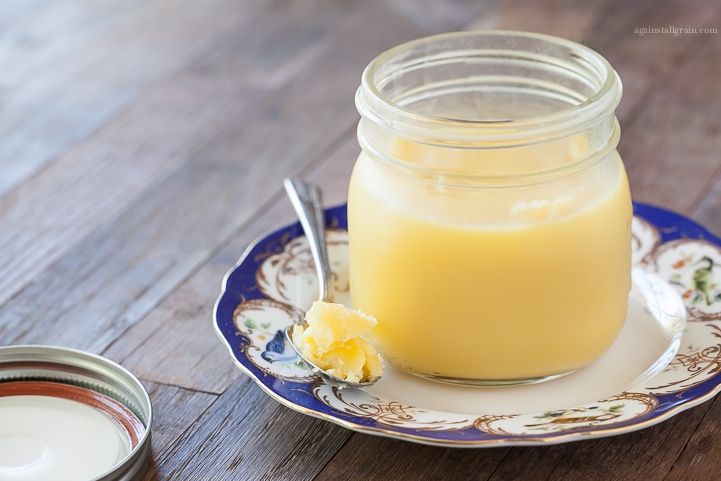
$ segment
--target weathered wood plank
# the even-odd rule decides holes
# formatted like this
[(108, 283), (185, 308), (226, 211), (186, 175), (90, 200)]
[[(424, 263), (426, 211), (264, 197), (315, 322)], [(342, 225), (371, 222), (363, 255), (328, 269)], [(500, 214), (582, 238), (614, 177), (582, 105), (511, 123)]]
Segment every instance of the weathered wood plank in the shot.
[(530, 2), (523, 0), (505, 0), (497, 3), (489, 11), (475, 17), (467, 24), (466, 29), (471, 30), (490, 29), (527, 31), (559, 36), (578, 42), (582, 42), (590, 29), (598, 22), (598, 17), (607, 1), (593, 2), (579, 2), (572, 0), (546, 0), (538, 2)]
[[(119, 214), (161, 179), (180, 166), (188, 151), (205, 142), (221, 120), (243, 108), (243, 100), (257, 96), (258, 87), (236, 80), (233, 87), (227, 78), (224, 86), (197, 82), (178, 82), (154, 87), (154, 83), (227, 39), (229, 32), (242, 31), (255, 15), (255, 9), (235, 9), (226, 16), (200, 15), (191, 8), (170, 16), (174, 3), (165, 1), (114, 33), (114, 37), (92, 45), (93, 50), (66, 64), (67, 76), (58, 71), (52, 82), (24, 87), (35, 91), (26, 93), (16, 92), (4, 108), (1, 122), (9, 122), (18, 135), (2, 127), (4, 141), (0, 145), (0, 170), (12, 169), (12, 161), (27, 165), (25, 157), (42, 158), (36, 143), (52, 143), (54, 138), (42, 125), (26, 125), (24, 118), (58, 131), (64, 143), (71, 137), (75, 143), (92, 131), (92, 136), (80, 145), (71, 149), (33, 178), (0, 199), (0, 248), (5, 254), (0, 263), (0, 304), (13, 295), (100, 225)], [(207, 7), (223, 11), (223, 0), (219, 0)], [(158, 17), (169, 19), (159, 28), (154, 23)], [(116, 103), (121, 101), (127, 108), (119, 114)], [(16, 110), (11, 102), (30, 102)], [(51, 148), (53, 156), (67, 146)], [(64, 98), (85, 94), (89, 99)], [(143, 96), (129, 107), (130, 99)], [(32, 137), (36, 142), (24, 141), (26, 136)], [(107, 62), (114, 68), (103, 69)]]
[(217, 399), (216, 395), (205, 393), (185, 390), (174, 387), (149, 382), (142, 380), (150, 396), (153, 409), (153, 420), (151, 436), (153, 457), (156, 457), (167, 451), (182, 434), (188, 430), (213, 403)]
[[(654, 203), (688, 214), (702, 201), (707, 194), (714, 176), (720, 175), (721, 159), (715, 153), (721, 149), (721, 95), (717, 81), (721, 72), (721, 43), (717, 35), (697, 35), (673, 71), (667, 75), (667, 83), (657, 86), (646, 99), (633, 120), (625, 126), (620, 151), (626, 163), (633, 195), (638, 200)], [(660, 45), (657, 55), (662, 55), (663, 51)]]
[[(705, 196), (701, 200), (698, 207), (692, 212), (692, 217), (700, 222), (717, 236), (721, 236), (721, 171), (717, 171), (713, 177), (713, 181)], [(709, 153), (707, 155), (712, 156), (715, 154)]]
[[(279, 33), (261, 26), (257, 36), (269, 45), (265, 57), (275, 56), (275, 69), (285, 69), (294, 52), (303, 55), (310, 49), (301, 41), (310, 29), (319, 28), (325, 33), (315, 39), (315, 47), (332, 60), (319, 69), (307, 61), (277, 84), (278, 92), (245, 85), (246, 91), (239, 91), (238, 76), (246, 70), (243, 56), (221, 57), (204, 63), (156, 90), (67, 158), (67, 164), (59, 161), (20, 189), (0, 220), (0, 245), (6, 248), (5, 262), (0, 269), (0, 297), (7, 299), (40, 274), (35, 282), (12, 300), (0, 332), (7, 342), (32, 342), (49, 334), (61, 342), (98, 349), (141, 316), (200, 263), (249, 216), (275, 194), (263, 186), (279, 185), (284, 173), (292, 173), (328, 147), (357, 121), (352, 100), (361, 67), (345, 53), (348, 45), (346, 26), (341, 22), (328, 29), (322, 19), (309, 18), (297, 28), (297, 42), (291, 37), (280, 46), (263, 36)], [(67, 323), (93, 325), (84, 340), (68, 333)], [(310, 133), (284, 129), (283, 125), (302, 125), (312, 113), (315, 127)], [(52, 327), (40, 326), (39, 319), (53, 320)], [(322, 79), (333, 78), (335, 88), (329, 89)], [(295, 75), (303, 75), (305, 80), (290, 83)], [(33, 311), (27, 319), (16, 314)], [(300, 12), (288, 11), (289, 20)], [(338, 47), (330, 53), (328, 44)], [(42, 199), (51, 195), (52, 203)]]
[[(318, 476), (315, 481), (331, 481), (339, 479), (350, 480), (387, 480), (402, 481), (454, 479), (481, 480), (489, 479), (508, 452), (510, 448), (470, 449), (444, 448), (428, 446), (364, 434), (356, 433)], [(393, 453), (386, 456), (378, 453)]]
[[(691, 25), (698, 27), (717, 26), (718, 5), (702, 0), (693, 0), (682, 3), (666, 0), (651, 2), (625, 2), (621, 0), (613, 0), (600, 12), (592, 29), (588, 31), (583, 42), (602, 53), (619, 73), (624, 84), (624, 95), (617, 114), (624, 129), (655, 94), (655, 91), (675, 76), (683, 59), (703, 41), (708, 40), (695, 35), (651, 34), (639, 35), (638, 30), (650, 27), (687, 26)], [(624, 135), (622, 142), (628, 141), (629, 137)]]
[(603, 54), (619, 73), (624, 83), (624, 96), (617, 114), (623, 125), (634, 115), (634, 110), (643, 106), (649, 93), (668, 80), (685, 54), (699, 39), (691, 35), (640, 35), (634, 31), (643, 28), (693, 25), (699, 27), (716, 26), (717, 9), (704, 0), (698, 0), (682, 3), (670, 1), (648, 3), (642, 2), (627, 3), (621, 0), (610, 0), (599, 2), (579, 2), (572, 0), (536, 2), (531, 3), (524, 0), (507, 0), (498, 3), (493, 10), (470, 21), (467, 29), (500, 29), (530, 31), (559, 36), (585, 44)]
[[(150, 87), (182, 68), (191, 60), (209, 53), (255, 20), (258, 12), (254, 2), (244, 2), (242, 9), (229, 0), (211, 0), (202, 4), (180, 0), (90, 2), (81, 0), (65, 0), (39, 5), (33, 12), (11, 10), (17, 21), (0, 36), (0, 65), (5, 65), (0, 76), (3, 114), (0, 118), (0, 194), (6, 192), (94, 132)], [(96, 160), (104, 157), (96, 152)]]
[(721, 468), (721, 457), (717, 439), (721, 433), (721, 403), (718, 398), (711, 402), (708, 410), (699, 429), (693, 433), (679, 458), (674, 461), (672, 469), (666, 479), (667, 481), (686, 480), (703, 480), (718, 479)]
[(346, 441), (351, 434), (348, 430), (325, 421), (305, 416), (269, 400), (268, 396), (248, 378), (243, 377), (230, 387), (171, 449), (156, 456), (154, 466), (144, 479), (209, 479), (209, 472), (213, 481), (234, 480), (310, 480)]

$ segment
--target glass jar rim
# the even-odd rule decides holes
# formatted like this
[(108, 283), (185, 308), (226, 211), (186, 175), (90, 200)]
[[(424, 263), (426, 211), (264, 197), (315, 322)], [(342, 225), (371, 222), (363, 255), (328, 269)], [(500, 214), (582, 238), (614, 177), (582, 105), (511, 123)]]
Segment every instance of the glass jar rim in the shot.
[[(395, 131), (402, 131), (405, 138), (420, 138), (427, 144), (438, 132), (437, 125), (443, 123), (443, 137), (438, 143), (466, 139), (470, 136), (482, 135), (483, 141), (493, 148), (522, 145), (530, 139), (536, 139), (533, 143), (585, 130), (603, 118), (613, 114), (620, 101), (622, 93), (622, 83), (617, 73), (605, 58), (593, 49), (567, 39), (544, 34), (509, 30), (483, 30), (445, 33), (421, 38), (401, 44), (386, 51), (374, 58), (364, 70), (356, 96), (356, 107), (363, 118)], [(442, 117), (424, 114), (403, 106), (384, 95), (378, 85), (383, 68), (390, 61), (415, 48), (437, 44), (447, 40), (488, 39), (493, 38), (516, 38), (539, 42), (566, 49), (579, 65), (587, 66), (587, 72), (596, 74), (601, 85), (596, 91), (582, 102), (551, 113), (511, 120), (473, 120)], [(524, 51), (507, 48), (500, 51), (522, 57)], [(477, 49), (458, 49), (459, 53), (478, 51)], [(561, 58), (545, 57), (560, 63), (565, 63)], [(500, 50), (486, 50), (486, 52), (498, 52)], [(453, 51), (442, 52), (447, 56)], [(455, 54), (459, 59), (463, 55)]]

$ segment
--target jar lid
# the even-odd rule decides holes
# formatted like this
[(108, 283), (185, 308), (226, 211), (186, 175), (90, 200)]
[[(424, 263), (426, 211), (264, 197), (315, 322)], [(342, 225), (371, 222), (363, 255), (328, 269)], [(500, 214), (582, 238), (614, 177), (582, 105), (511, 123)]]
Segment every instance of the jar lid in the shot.
[(152, 411), (149, 395), (139, 380), (125, 368), (106, 358), (82, 351), (52, 346), (0, 346), (0, 471), (0, 480), (67, 479), (110, 481), (124, 481), (139, 478), (147, 468), (151, 447), (150, 439)]

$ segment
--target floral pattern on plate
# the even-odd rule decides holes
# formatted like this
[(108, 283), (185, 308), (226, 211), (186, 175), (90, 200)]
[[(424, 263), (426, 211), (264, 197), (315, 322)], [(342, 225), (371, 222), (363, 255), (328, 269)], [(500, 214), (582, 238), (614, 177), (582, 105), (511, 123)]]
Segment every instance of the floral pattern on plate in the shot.
[[(633, 431), (664, 420), (681, 411), (709, 399), (717, 393), (721, 380), (718, 376), (721, 365), (721, 241), (699, 225), (677, 214), (644, 204), (636, 204), (632, 226), (633, 262), (672, 287), (667, 290), (679, 293), (689, 320), (680, 343), (671, 352), (672, 359), (659, 359), (662, 368), (628, 386), (600, 395), (591, 403), (562, 399), (549, 406), (538, 405), (537, 409), (495, 410), (482, 408), (425, 407), (421, 389), (416, 393), (413, 379), (407, 381), (409, 399), (394, 398), (375, 390), (337, 389), (326, 385), (293, 358), (291, 348), (282, 336), (282, 329), (290, 323), (297, 322), (317, 296), (318, 286), (310, 253), (299, 223), (275, 231), (249, 247), (238, 263), (227, 275), (215, 309), (215, 326), (236, 364), (271, 396), (287, 406), (307, 414), (323, 418), (355, 430), (429, 444), (447, 446), (459, 445), (477, 447), (499, 445), (548, 444)], [(334, 285), (338, 301), (348, 304), (347, 245), (345, 205), (327, 211), (329, 254), (333, 265)], [(523, 391), (496, 389), (507, 400), (517, 400)]]
[(649, 394), (624, 392), (599, 401), (590, 405), (544, 412), (538, 414), (489, 416), (482, 416), (475, 420), (475, 426), (478, 430), (489, 433), (510, 436), (520, 436), (532, 433), (563, 433), (586, 429), (590, 427), (599, 427), (617, 424), (634, 419), (650, 412), (658, 406), (658, 399)]
[(396, 401), (385, 401), (371, 395), (365, 391), (356, 389), (340, 389), (318, 382), (313, 388), (314, 396), (324, 404), (334, 408), (352, 418), (373, 420), (381, 426), (410, 428), (419, 431), (451, 431), (465, 429), (473, 425), (474, 420), (469, 418), (467, 414), (444, 413), (444, 417), (439, 417), (437, 412), (422, 409)]
[(654, 271), (676, 288), (681, 295), (687, 307), (690, 321), (706, 321), (721, 320), (721, 247), (703, 239), (679, 239), (665, 244), (654, 249), (644, 260), (645, 266)]
[(312, 382), (316, 377), (306, 369), (296, 363), (296, 356), (294, 352), (287, 344), (284, 333), (285, 326), (301, 320), (304, 313), (292, 306), (268, 299), (254, 299), (239, 303), (234, 313), (233, 320), (238, 333), (245, 341), (240, 348), (249, 362), (261, 371), (280, 379), (301, 382)]
[[(317, 276), (310, 249), (305, 237), (297, 237), (287, 242), (281, 252), (267, 253), (257, 272), (257, 284), (260, 291), (268, 298), (283, 303), (287, 303), (306, 310), (318, 296), (319, 288)], [(348, 270), (341, 267), (343, 260), (348, 258), (348, 238), (346, 230), (331, 229), (326, 230), (326, 239), (329, 259), (331, 263), (332, 277), (334, 292), (341, 302), (349, 297), (349, 289)]]

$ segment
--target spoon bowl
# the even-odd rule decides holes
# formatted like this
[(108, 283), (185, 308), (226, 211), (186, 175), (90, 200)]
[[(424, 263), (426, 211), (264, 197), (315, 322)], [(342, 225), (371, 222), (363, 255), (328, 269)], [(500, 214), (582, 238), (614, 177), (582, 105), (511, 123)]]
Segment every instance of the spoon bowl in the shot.
[(375, 378), (364, 382), (350, 382), (333, 375), (322, 369), (306, 358), (293, 342), (292, 339), (293, 331), (296, 326), (307, 324), (308, 323), (302, 323), (300, 324), (292, 324), (286, 327), (284, 333), (292, 348), (299, 358), (308, 368), (319, 376), (325, 383), (340, 389), (347, 388), (365, 388), (371, 386), (376, 383), (379, 378)]

